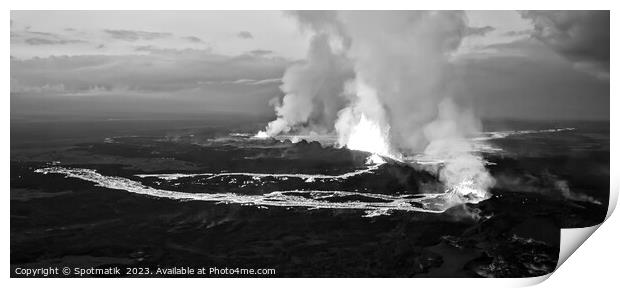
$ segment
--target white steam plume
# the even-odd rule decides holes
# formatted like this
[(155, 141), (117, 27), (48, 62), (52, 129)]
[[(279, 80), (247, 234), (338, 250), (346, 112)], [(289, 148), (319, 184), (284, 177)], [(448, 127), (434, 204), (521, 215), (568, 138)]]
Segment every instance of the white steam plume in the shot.
[(443, 159), (443, 164), (437, 171), (442, 182), (458, 197), (469, 202), (478, 202), (488, 198), (488, 189), (495, 184), (494, 178), (489, 174), (484, 165), (484, 159), (472, 153), (474, 149), (473, 143), (468, 140), (467, 136), (480, 131), (480, 124), (470, 111), (460, 111), (450, 98), (446, 98), (439, 105), (437, 119), (424, 127), (424, 135), (429, 142), (424, 151), (424, 155), (432, 159)]
[[(344, 12), (341, 18), (351, 39), (350, 57), (354, 63), (356, 79), (373, 88), (385, 109), (386, 122), (390, 124), (390, 141), (397, 149), (412, 153), (421, 152), (428, 143), (423, 134), (423, 126), (432, 121), (436, 113), (437, 105), (444, 96), (442, 89), (446, 82), (445, 71), (448, 65), (447, 59), (458, 46), (466, 26), (463, 13), (459, 12), (395, 11), (357, 11), (353, 12)], [(364, 106), (359, 108), (366, 110)], [(375, 120), (381, 122), (380, 118)]]
[(306, 128), (318, 133), (326, 133), (332, 131), (336, 118), (337, 112), (345, 106), (345, 101), (340, 95), (343, 90), (343, 83), (352, 76), (349, 62), (341, 51), (337, 51), (330, 42), (330, 37), (324, 33), (312, 36), (309, 52), (305, 62), (294, 65), (287, 69), (282, 79), (283, 83), (280, 88), (285, 94), (281, 103), (275, 102), (275, 108), (277, 119), (269, 123), (266, 129), (266, 133), (271, 136), (289, 132), (293, 129)]
[(338, 134), (338, 145), (400, 159), (403, 155), (418, 155), (442, 161), (436, 171), (440, 179), (459, 201), (476, 202), (486, 198), (488, 190), (495, 182), (485, 168), (483, 159), (473, 153), (466, 136), (480, 131), (480, 124), (470, 111), (462, 111), (454, 104), (450, 76), (451, 57), (460, 44), (467, 28), (465, 13), (457, 11), (340, 11), (336, 12), (304, 12), (296, 15), (303, 27), (315, 32), (306, 63), (287, 70), (282, 88), (286, 94), (281, 105), (276, 106), (277, 119), (268, 125), (267, 132), (271, 136), (297, 129), (309, 129), (318, 133), (334, 131)]

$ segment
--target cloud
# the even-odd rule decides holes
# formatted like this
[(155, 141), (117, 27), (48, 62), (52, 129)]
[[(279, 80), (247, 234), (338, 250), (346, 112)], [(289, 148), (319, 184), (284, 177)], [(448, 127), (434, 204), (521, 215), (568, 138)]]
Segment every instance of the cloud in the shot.
[(303, 10), (301, 11), (290, 11), (284, 12), (288, 15), (293, 17), (297, 19), (298, 24), (303, 31), (315, 31), (321, 33), (332, 33), (341, 35), (345, 35), (344, 27), (339, 19), (338, 11), (323, 11)]
[(54, 37), (60, 37), (56, 34), (47, 32), (31, 31), (27, 31), (28, 34), (32, 34), (41, 36)]
[(88, 43), (84, 40), (70, 39), (62, 35), (48, 32), (30, 31), (24, 30), (26, 31), (11, 31), (10, 37), (12, 42), (14, 38), (15, 40), (22, 39), (25, 44), (36, 46), (37, 45), (62, 45), (80, 43)]
[(513, 119), (586, 119), (609, 120), (610, 89), (609, 83), (575, 69), (574, 65), (539, 41), (532, 38), (526, 38), (514, 42), (492, 45), (487, 48), (493, 49), (494, 53), (478, 56), (461, 57), (456, 60), (453, 67), (454, 78), (452, 84), (458, 87), (458, 99), (472, 99), (477, 115), (486, 118)]
[(240, 31), (239, 33), (238, 31), (237, 37), (238, 37), (242, 39), (251, 39), (253, 38), (253, 34), (248, 31)]
[(510, 30), (512, 31), (508, 31), (502, 34), (504, 36), (512, 37), (523, 36), (529, 36), (533, 34), (535, 32), (532, 30), (521, 30), (515, 31), (517, 30)]
[(188, 37), (184, 37), (182, 38), (190, 42), (197, 43), (201, 43), (203, 42), (202, 39), (199, 38), (194, 36), (186, 36)]
[(55, 56), (45, 58), (21, 59), (11, 59), (11, 92), (36, 92), (39, 87), (56, 87), (61, 83), (66, 93), (87, 91), (94, 87), (104, 87), (108, 90), (122, 89), (140, 91), (145, 93), (178, 91), (200, 87), (201, 83), (214, 82), (232, 82), (241, 79), (256, 79), (251, 84), (265, 84), (270, 81), (260, 82), (281, 77), (288, 62), (280, 58), (255, 57), (250, 55), (230, 56), (215, 54), (209, 50), (189, 49), (166, 49), (149, 46), (135, 48), (149, 53), (141, 55), (101, 55)]
[(19, 81), (11, 84), (11, 93), (62, 93), (67, 91), (62, 83), (56, 84), (46, 84), (38, 86), (29, 86), (19, 85)]
[(268, 79), (258, 80), (252, 83), (252, 85), (262, 85), (267, 84), (278, 83), (278, 84), (282, 82), (282, 79), (280, 78), (270, 78), (272, 79)]
[(132, 30), (113, 30), (107, 29), (103, 31), (113, 38), (121, 40), (129, 41), (146, 40), (150, 40), (166, 38), (172, 36), (172, 33), (158, 32), (151, 32)]
[(76, 43), (84, 43), (87, 41), (79, 40), (72, 40), (56, 39), (36, 38), (29, 38), (24, 40), (25, 43), (31, 45), (60, 45)]
[(256, 50), (249, 51), (249, 53), (250, 55), (260, 57), (269, 55), (273, 53), (273, 51), (271, 50), (256, 49)]
[(186, 49), (164, 48), (152, 45), (144, 45), (142, 46), (138, 46), (134, 48), (134, 51), (141, 52), (147, 52), (152, 55), (155, 55), (171, 57), (175, 57), (176, 60), (180, 60), (186, 58), (198, 57), (202, 57), (205, 59), (211, 59), (214, 57), (226, 57), (219, 55), (213, 54), (211, 48), (202, 49), (184, 48)]
[(10, 85), (11, 115), (50, 115), (54, 117), (68, 117), (72, 115), (87, 117), (139, 117), (144, 114), (146, 118), (161, 112), (167, 115), (193, 113), (204, 115), (210, 112), (221, 113), (226, 112), (250, 115), (269, 115), (273, 110), (268, 100), (281, 95), (278, 86), (285, 69), (290, 63), (279, 57), (258, 57), (247, 54), (236, 56), (214, 54), (208, 50), (189, 49), (175, 50), (148, 46), (140, 48), (148, 53), (137, 55), (90, 55), (41, 57), (29, 59), (11, 58)]
[(576, 68), (594, 75), (599, 78), (609, 78), (610, 42), (610, 15), (609, 11), (526, 11), (521, 13), (522, 17), (533, 21), (534, 29), (533, 36), (570, 61), (574, 63)]
[(465, 33), (469, 36), (483, 36), (490, 32), (494, 31), (495, 29), (494, 27), (490, 26), (486, 26), (482, 27), (467, 27)]
[(252, 79), (241, 79), (230, 81), (231, 80), (223, 81), (218, 81), (216, 82), (212, 81), (200, 82), (200, 84), (209, 85), (224, 85), (228, 84), (253, 85), (261, 85), (274, 84), (278, 84), (282, 82), (282, 78), (269, 78), (267, 79), (258, 80)]

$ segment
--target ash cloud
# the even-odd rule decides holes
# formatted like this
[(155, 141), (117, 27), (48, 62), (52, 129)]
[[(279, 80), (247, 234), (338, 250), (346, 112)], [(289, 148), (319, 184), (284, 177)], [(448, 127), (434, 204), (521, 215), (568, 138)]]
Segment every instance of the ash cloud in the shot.
[(610, 15), (609, 11), (525, 11), (521, 13), (522, 17), (533, 20), (534, 30), (533, 36), (550, 47), (558, 53), (574, 63), (576, 68), (590, 73), (600, 78), (605, 79), (609, 79), (610, 41)]

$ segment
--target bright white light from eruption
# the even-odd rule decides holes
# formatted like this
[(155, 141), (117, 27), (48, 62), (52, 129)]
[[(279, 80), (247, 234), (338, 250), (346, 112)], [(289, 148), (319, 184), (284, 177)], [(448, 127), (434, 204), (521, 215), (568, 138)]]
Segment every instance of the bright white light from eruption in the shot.
[(258, 132), (257, 133), (257, 134), (253, 136), (253, 138), (264, 139), (268, 138), (270, 137), (266, 131), (260, 131)]
[(383, 132), (378, 124), (370, 120), (363, 114), (361, 114), (359, 121), (351, 130), (346, 146), (348, 149), (355, 150), (364, 151), (384, 156), (392, 157), (390, 150), (390, 146), (387, 140), (387, 133)]
[(377, 154), (373, 154), (367, 158), (366, 163), (368, 165), (378, 165), (385, 164), (386, 162), (385, 160), (378, 155)]

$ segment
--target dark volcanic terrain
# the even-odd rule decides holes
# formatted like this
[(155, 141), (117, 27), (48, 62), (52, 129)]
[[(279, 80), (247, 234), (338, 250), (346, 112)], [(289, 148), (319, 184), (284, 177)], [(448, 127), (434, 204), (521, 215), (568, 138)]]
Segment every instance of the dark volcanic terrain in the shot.
[[(606, 214), (609, 188), (609, 123), (535, 123), (513, 122), (489, 123), (481, 141), (497, 149), (480, 152), (489, 163), (488, 168), (497, 181), (489, 199), (476, 204), (457, 205), (442, 213), (416, 211), (427, 207), (422, 194), (445, 190), (434, 175), (415, 165), (386, 159), (384, 164), (368, 163), (369, 153), (323, 146), (317, 142), (257, 139), (251, 137), (261, 124), (249, 119), (205, 119), (147, 123), (109, 123), (49, 122), (11, 123), (11, 267), (40, 267), (52, 265), (75, 267), (161, 267), (276, 268), (276, 277), (520, 277), (543, 275), (553, 271), (557, 262), (561, 228), (589, 226), (600, 223)], [(140, 194), (130, 189), (113, 189), (100, 183), (56, 173), (38, 173), (37, 169), (54, 168), (93, 170), (104, 181), (125, 181), (148, 192)], [(261, 199), (260, 204), (235, 202), (238, 196), (261, 197), (276, 192), (276, 199)], [(207, 196), (203, 200), (181, 197), (184, 193)], [(212, 194), (224, 195), (221, 201), (206, 200)]]

